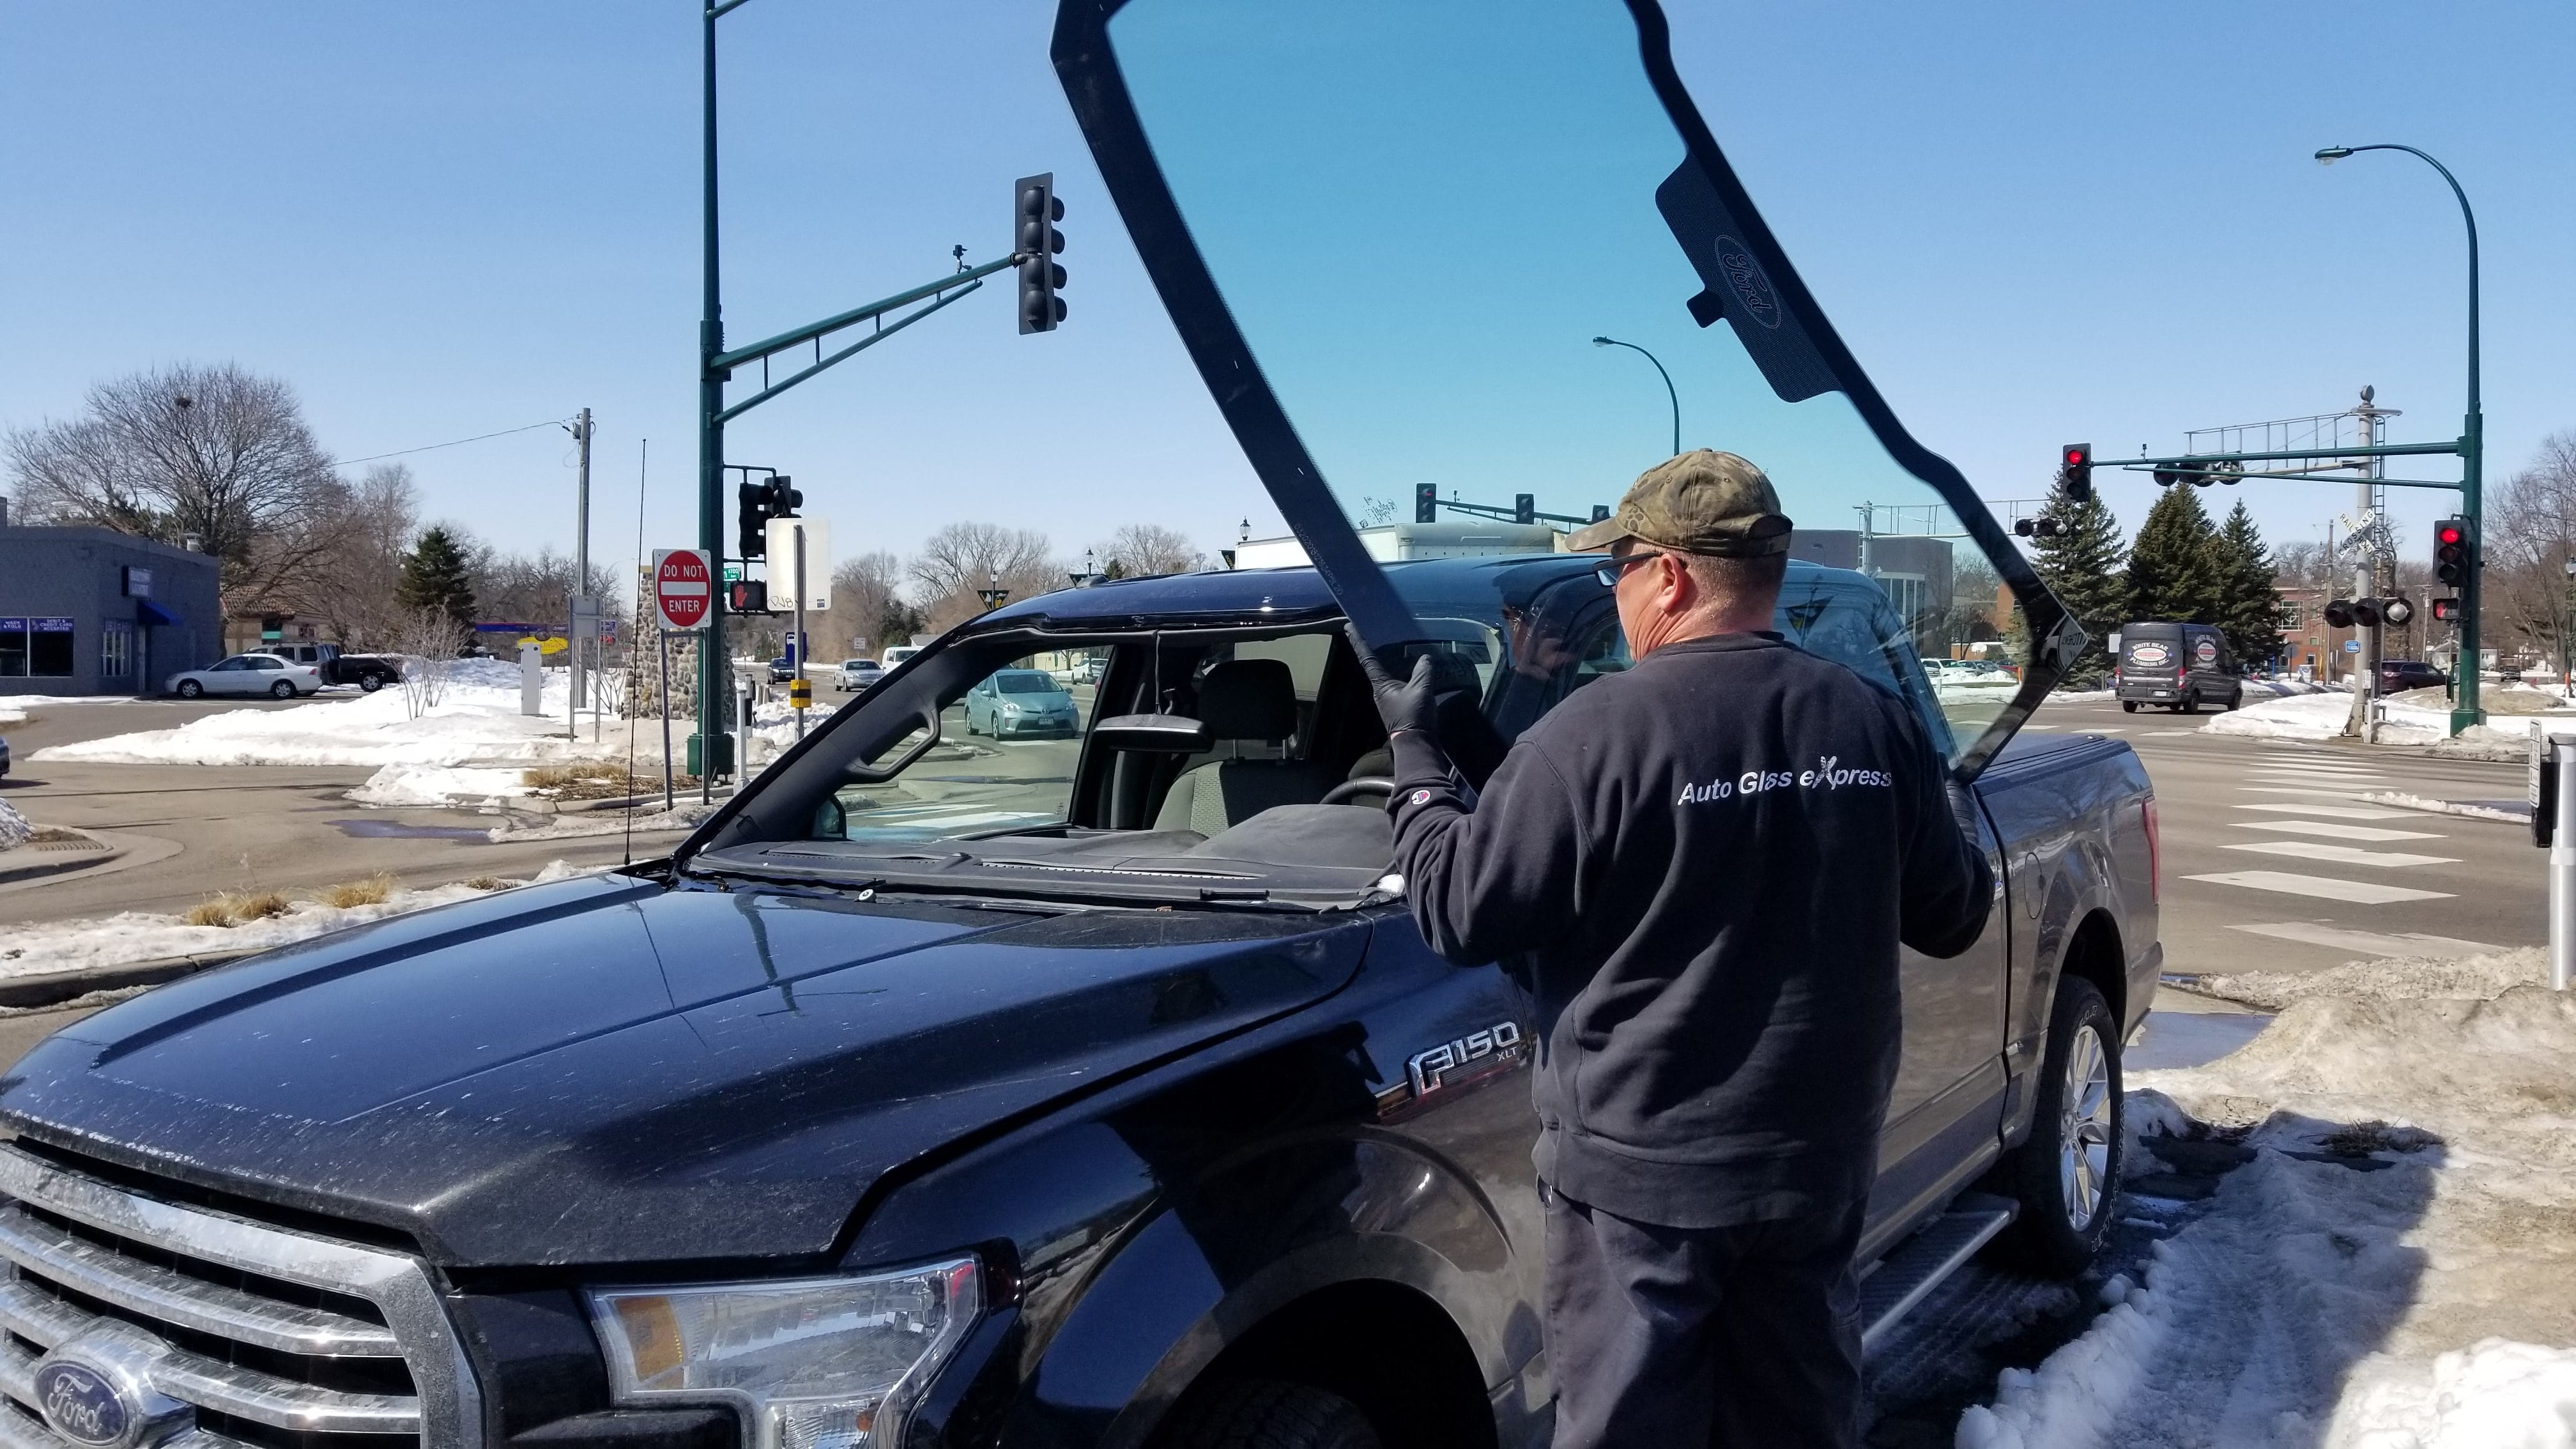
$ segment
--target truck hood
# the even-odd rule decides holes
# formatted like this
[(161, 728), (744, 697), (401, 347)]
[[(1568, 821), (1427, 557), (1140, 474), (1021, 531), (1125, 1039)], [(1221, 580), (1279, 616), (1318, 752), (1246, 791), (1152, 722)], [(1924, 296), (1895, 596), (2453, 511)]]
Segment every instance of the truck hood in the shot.
[(107, 1160), (284, 1206), (393, 1228), (448, 1265), (592, 1264), (828, 1253), (872, 1182), (910, 1160), (1066, 1095), (1328, 995), (1355, 970), (1368, 927), (1352, 918), (1152, 910), (1034, 915), (754, 890), (678, 889), (611, 874), (531, 888), (361, 927), (176, 983), (66, 1027), (0, 1077), (0, 1126)]

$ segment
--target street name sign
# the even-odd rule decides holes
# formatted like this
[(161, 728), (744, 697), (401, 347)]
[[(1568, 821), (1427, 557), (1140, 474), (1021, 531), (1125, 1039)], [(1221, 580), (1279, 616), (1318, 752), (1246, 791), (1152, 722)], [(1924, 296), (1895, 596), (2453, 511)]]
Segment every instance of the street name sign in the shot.
[(705, 627), (712, 603), (714, 574), (706, 551), (699, 549), (655, 550), (653, 565), (654, 606), (661, 627), (676, 630), (693, 630)]

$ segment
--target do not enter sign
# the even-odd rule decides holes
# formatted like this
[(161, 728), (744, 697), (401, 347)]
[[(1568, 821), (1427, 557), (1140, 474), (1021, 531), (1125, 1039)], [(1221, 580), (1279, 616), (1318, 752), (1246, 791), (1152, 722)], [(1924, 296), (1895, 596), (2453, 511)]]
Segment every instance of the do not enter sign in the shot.
[(655, 550), (653, 568), (655, 609), (663, 628), (691, 630), (705, 627), (713, 598), (712, 572), (706, 551), (698, 549)]

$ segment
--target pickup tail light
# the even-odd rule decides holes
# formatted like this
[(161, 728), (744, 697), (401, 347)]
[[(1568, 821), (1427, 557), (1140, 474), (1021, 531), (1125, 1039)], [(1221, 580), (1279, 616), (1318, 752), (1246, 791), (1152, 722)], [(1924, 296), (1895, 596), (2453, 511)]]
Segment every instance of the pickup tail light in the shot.
[(2149, 856), (2151, 901), (2160, 903), (2161, 854), (2160, 827), (2156, 799), (2150, 794), (2143, 802), (2143, 823)]

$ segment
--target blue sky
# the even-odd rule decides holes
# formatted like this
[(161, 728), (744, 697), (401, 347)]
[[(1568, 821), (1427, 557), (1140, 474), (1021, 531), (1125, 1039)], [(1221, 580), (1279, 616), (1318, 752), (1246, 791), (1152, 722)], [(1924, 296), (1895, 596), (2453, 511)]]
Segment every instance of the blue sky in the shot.
[[(2325, 170), (2307, 158), (2323, 143), (2404, 140), (2445, 157), (2481, 208), (2491, 477), (2576, 420), (2568, 331), (2576, 306), (2576, 119), (2559, 66), (2576, 47), (2576, 8), (2357, 4), (1929, 5), (1676, 4), (1681, 63), (1722, 142), (1836, 324), (1912, 430), (1995, 498), (2037, 493), (2061, 441), (2091, 440), (2103, 456), (2179, 447), (2184, 428), (2340, 409), (2369, 381), (2408, 438), (2456, 431), (2462, 365), (2461, 228), (2440, 178), (2409, 157), (2371, 154)], [(327, 448), (350, 458), (596, 409), (601, 427), (593, 546), (612, 558), (633, 547), (637, 440), (653, 438), (647, 546), (690, 541), (697, 262), (696, 12), (674, 4), (87, 4), (0, 8), (0, 426), (70, 414), (91, 381), (173, 359), (230, 359), (293, 382)], [(1051, 168), (1070, 209), (1066, 329), (1020, 338), (1001, 285), (751, 415), (735, 427), (731, 456), (793, 471), (844, 549), (909, 546), (941, 523), (969, 517), (1044, 529), (1068, 555), (1131, 520), (1173, 524), (1211, 546), (1277, 522), (1179, 348), (1107, 204), (1043, 53), (1052, 7), (1030, 0), (895, 5), (759, 0), (725, 20), (727, 324), (737, 343), (930, 278), (959, 241), (979, 260), (1002, 249), (1012, 177)], [(565, 437), (546, 430), (412, 457), (430, 512), (514, 547), (569, 539), (571, 475)], [(2348, 489), (2274, 484), (2253, 496), (2274, 537), (2315, 538)], [(1632, 384), (1638, 428), (1660, 431), (1661, 389), (1638, 358), (1584, 349), (1576, 362)], [(1515, 212), (1506, 196), (1477, 225), (1541, 237), (1562, 218)], [(2154, 489), (2105, 474), (2106, 493), (2133, 526)], [(2418, 545), (2439, 495), (2400, 499)]]

